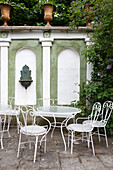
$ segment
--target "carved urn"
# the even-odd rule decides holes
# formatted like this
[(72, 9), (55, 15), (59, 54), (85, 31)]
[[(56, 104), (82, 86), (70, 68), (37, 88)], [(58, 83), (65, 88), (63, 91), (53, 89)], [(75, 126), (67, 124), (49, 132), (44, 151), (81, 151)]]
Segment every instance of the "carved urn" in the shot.
[(10, 5), (6, 3), (0, 3), (1, 14), (1, 18), (4, 23), (3, 26), (8, 26), (7, 23), (10, 19), (10, 10), (13, 10), (13, 7)]
[(45, 4), (41, 6), (41, 9), (45, 10), (44, 11), (44, 20), (48, 23), (44, 26), (46, 26), (50, 27), (51, 25), (50, 26), (50, 21), (53, 19), (52, 14), (55, 9), (56, 11), (56, 6), (51, 3), (45, 3)]
[[(86, 7), (85, 8), (89, 14), (92, 10), (92, 7), (95, 5), (91, 4), (88, 4), (84, 6)], [(88, 17), (88, 25), (86, 26), (91, 27), (92, 26), (91, 23), (93, 21), (93, 17), (86, 16), (87, 19)]]

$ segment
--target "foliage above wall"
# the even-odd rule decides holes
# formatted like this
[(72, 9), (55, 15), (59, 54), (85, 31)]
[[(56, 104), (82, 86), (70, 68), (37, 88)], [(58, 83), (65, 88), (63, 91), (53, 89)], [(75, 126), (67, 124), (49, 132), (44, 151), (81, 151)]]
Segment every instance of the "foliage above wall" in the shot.
[[(10, 0), (9, 2), (14, 8), (13, 12), (12, 10), (11, 13), (10, 18), (11, 18), (9, 22), (8, 23), (9, 27), (10, 25), (12, 26), (17, 25), (15, 26), (25, 25), (38, 26), (42, 25), (41, 26), (45, 25), (44, 16), (43, 10), (41, 10), (41, 6), (44, 1), (38, 0)], [(54, 17), (53, 22), (52, 20), (51, 25), (56, 26), (64, 26), (69, 25), (69, 16), (67, 15), (68, 11), (68, 7), (69, 7), (72, 0), (55, 0), (53, 1), (57, 8), (56, 7), (56, 11), (53, 13)], [(3, 23), (0, 18), (0, 25), (4, 24)], [(48, 1), (51, 2), (53, 2), (52, 1)]]

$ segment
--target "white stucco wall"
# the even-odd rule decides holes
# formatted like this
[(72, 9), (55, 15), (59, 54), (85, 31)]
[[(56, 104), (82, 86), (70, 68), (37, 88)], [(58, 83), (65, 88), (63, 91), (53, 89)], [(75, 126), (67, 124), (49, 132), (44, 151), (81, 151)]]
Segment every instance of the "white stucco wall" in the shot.
[(79, 93), (79, 88), (78, 84), (80, 83), (80, 58), (77, 52), (76, 52), (72, 49), (65, 49), (59, 54), (58, 59), (58, 104), (70, 104), (71, 101), (75, 100), (79, 100), (79, 96), (78, 91)]
[[(74, 30), (70, 30), (70, 28), (66, 27), (53, 27), (49, 28), (43, 27), (34, 27), (30, 26), (24, 27), (25, 26), (20, 27), (16, 26), (12, 27), (9, 26), (4, 29), (0, 26), (0, 57), (1, 61), (0, 66), (1, 66), (0, 71), (0, 93), (1, 91), (0, 98), (2, 103), (8, 103), (8, 97), (13, 97), (7, 94), (14, 94), (15, 100), (15, 104), (21, 105), (24, 104), (36, 104), (36, 68), (37, 68), (36, 63), (36, 57), (34, 53), (31, 49), (27, 48), (20, 49), (16, 54), (15, 67), (15, 92), (8, 93), (8, 83), (10, 83), (10, 80), (8, 80), (8, 62), (10, 57), (9, 50), (10, 45), (13, 40), (19, 41), (20, 40), (38, 40), (42, 48), (41, 58), (42, 62), (42, 71), (43, 71), (42, 75), (43, 85), (41, 85), (43, 90), (43, 94), (41, 94), (43, 98), (50, 98), (51, 92), (50, 86), (51, 82), (50, 71), (51, 63), (51, 50), (53, 43), (54, 45), (54, 40), (77, 40), (83, 41), (88, 45), (90, 45), (90, 40), (88, 36), (92, 28), (79, 28)], [(57, 90), (57, 92), (58, 100), (58, 104), (69, 104), (73, 100), (79, 100), (79, 87), (77, 84), (75, 87), (75, 83), (80, 84), (80, 57), (77, 52), (67, 46), (63, 51), (61, 51), (58, 57), (58, 77), (57, 86), (55, 90), (55, 94)], [(19, 83), (20, 77), (20, 72), (25, 64), (28, 65), (31, 71), (31, 76), (33, 80), (30, 86), (26, 89)], [(87, 65), (86, 79), (90, 79), (90, 74), (92, 70), (91, 65)], [(46, 32), (48, 36), (44, 36), (45, 32)]]
[[(31, 104), (32, 105), (36, 104), (36, 57), (34, 53), (31, 49), (26, 48), (22, 48), (24, 49), (19, 50), (16, 55), (15, 70), (15, 104), (18, 105), (27, 105)], [(31, 76), (33, 81), (30, 86), (26, 89), (25, 90), (25, 86), (24, 88), (19, 81), (21, 76), (20, 71), (23, 69), (21, 68), (25, 65), (27, 65), (31, 71)]]

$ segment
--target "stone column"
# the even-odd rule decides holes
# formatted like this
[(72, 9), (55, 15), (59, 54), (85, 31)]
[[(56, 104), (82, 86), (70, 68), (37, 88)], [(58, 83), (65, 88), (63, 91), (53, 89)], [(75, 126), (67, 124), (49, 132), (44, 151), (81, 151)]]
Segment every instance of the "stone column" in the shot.
[[(92, 63), (87, 63), (87, 76), (86, 74), (87, 80), (91, 80), (91, 76), (92, 68), (93, 67)], [(91, 43), (90, 38), (86, 38), (85, 41), (87, 46), (88, 44), (88, 47)]]
[(1, 46), (0, 51), (0, 55), (1, 59), (0, 64), (1, 69), (0, 72), (1, 70), (0, 75), (0, 97), (1, 101), (0, 102), (3, 104), (7, 104), (8, 102), (8, 53), (9, 41), (11, 40), (6, 40), (0, 39), (0, 48)]
[(42, 42), (43, 50), (43, 105), (49, 106), (50, 104), (50, 99), (49, 101), (50, 97), (50, 47), (52, 46), (52, 42)]

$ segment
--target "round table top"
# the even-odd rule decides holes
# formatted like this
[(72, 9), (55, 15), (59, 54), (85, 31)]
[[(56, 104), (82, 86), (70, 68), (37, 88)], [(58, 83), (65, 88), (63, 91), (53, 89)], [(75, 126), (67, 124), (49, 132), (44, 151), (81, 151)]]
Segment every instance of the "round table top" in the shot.
[(0, 115), (13, 115), (11, 116), (15, 115), (13, 116), (19, 115), (19, 112), (16, 110), (12, 110), (11, 105), (7, 105), (3, 104), (0, 103)]
[(10, 110), (11, 108), (11, 106), (10, 105), (0, 104), (0, 110)]
[(50, 115), (54, 114), (54, 116), (59, 117), (65, 117), (69, 116), (74, 115), (81, 112), (82, 111), (78, 108), (71, 107), (61, 106), (41, 106), (43, 107), (38, 107), (37, 110), (38, 112), (46, 116), (52, 116)]

